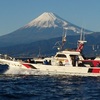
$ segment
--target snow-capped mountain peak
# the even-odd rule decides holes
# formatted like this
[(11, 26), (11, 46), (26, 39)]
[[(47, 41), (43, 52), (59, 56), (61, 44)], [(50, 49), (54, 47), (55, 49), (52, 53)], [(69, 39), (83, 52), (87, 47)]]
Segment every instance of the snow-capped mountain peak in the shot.
[[(51, 27), (56, 28), (65, 29), (71, 31), (75, 32), (73, 33), (78, 33), (78, 35), (81, 31), (81, 27), (78, 27), (78, 26), (71, 23), (63, 19), (57, 15), (51, 12), (45, 12), (38, 17), (34, 19), (26, 25), (20, 29), (32, 28), (33, 28), (33, 27), (42, 29), (45, 28), (45, 29), (48, 28), (53, 28)], [(83, 31), (87, 34), (90, 34), (91, 32), (92, 31), (85, 30)], [(71, 34), (72, 34), (72, 32), (68, 33)]]
[(32, 26), (41, 27), (60, 27), (65, 26), (69, 23), (65, 23), (67, 22), (63, 20), (59, 17), (53, 13), (51, 12), (44, 12), (44, 13), (40, 15), (40, 16), (33, 20), (28, 24), (27, 23), (26, 27), (34, 27)]

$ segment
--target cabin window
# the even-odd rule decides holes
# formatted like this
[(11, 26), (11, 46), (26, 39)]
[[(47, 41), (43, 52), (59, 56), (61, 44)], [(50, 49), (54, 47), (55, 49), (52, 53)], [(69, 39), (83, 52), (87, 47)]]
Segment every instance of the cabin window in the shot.
[(56, 57), (59, 57), (66, 58), (66, 55), (62, 54), (57, 54)]

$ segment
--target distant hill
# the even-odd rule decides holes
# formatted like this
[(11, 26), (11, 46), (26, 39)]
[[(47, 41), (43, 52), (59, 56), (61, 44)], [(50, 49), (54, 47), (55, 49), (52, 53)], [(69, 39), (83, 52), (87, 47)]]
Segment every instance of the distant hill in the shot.
[[(0, 53), (5, 54), (7, 54), (11, 56), (20, 57), (33, 57), (38, 56), (39, 52), (41, 56), (42, 55), (54, 55), (56, 53), (57, 49), (56, 46), (54, 49), (54, 46), (57, 41), (61, 41), (62, 39), (62, 37), (57, 37), (59, 38), (54, 38), (46, 40), (43, 40), (39, 41), (26, 44), (23, 44), (12, 46), (0, 48)], [(85, 38), (87, 41), (87, 43), (85, 43), (83, 51), (83, 54), (86, 56), (93, 56), (100, 55), (100, 32), (92, 34), (90, 34), (85, 36)], [(77, 40), (79, 40), (80, 36), (78, 35), (74, 35), (76, 36), (67, 36), (67, 41), (64, 47), (64, 49), (75, 49), (77, 46)]]
[[(38, 17), (34, 19), (30, 22), (24, 26), (15, 31), (5, 35), (1, 36), (0, 37), (0, 47), (4, 47), (18, 45), (28, 43), (30, 43), (42, 40), (46, 40), (54, 38), (61, 37), (64, 31), (65, 28), (67, 31), (67, 36), (70, 35), (76, 35), (80, 34), (81, 30), (81, 27), (80, 27), (69, 22), (63, 19), (57, 15), (53, 13), (49, 12), (45, 12)], [(90, 34), (94, 32), (84, 29), (84, 33), (86, 34)]]

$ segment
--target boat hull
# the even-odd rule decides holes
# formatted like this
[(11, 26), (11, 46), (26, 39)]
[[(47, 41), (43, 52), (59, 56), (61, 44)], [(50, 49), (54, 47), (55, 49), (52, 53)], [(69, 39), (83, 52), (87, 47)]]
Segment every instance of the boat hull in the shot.
[(45, 65), (37, 64), (33, 64), (31, 65), (35, 67), (34, 68), (43, 72), (46, 72), (48, 74), (56, 74), (69, 75), (74, 75), (87, 76), (100, 76), (100, 68), (98, 67), (84, 67), (74, 66), (76, 67), (68, 66), (59, 66)]
[[(16, 61), (7, 60), (3, 59), (0, 59), (0, 60), (2, 63), (3, 64), (7, 64), (9, 67), (10, 68), (3, 73), (5, 74), (28, 74), (26, 73), (24, 71), (30, 72), (28, 73), (30, 75), (34, 75), (33, 71), (34, 72), (35, 70), (35, 75), (40, 75), (38, 74), (42, 75), (40, 74), (49, 75), (71, 75), (86, 76), (100, 76), (100, 67), (86, 67), (82, 66), (84, 67), (74, 66), (74, 67), (69, 65), (65, 66), (58, 66), (52, 65), (36, 64), (28, 63)], [(19, 70), (19, 72), (16, 72), (16, 70)]]

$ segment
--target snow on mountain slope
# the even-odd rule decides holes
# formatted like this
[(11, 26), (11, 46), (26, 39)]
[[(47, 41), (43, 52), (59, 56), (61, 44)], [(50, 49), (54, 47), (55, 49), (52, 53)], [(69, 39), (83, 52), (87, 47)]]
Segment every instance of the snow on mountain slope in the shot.
[(63, 27), (67, 25), (69, 23), (65, 23), (67, 22), (63, 20), (59, 17), (53, 13), (49, 12), (51, 13), (47, 12), (45, 12), (42, 14), (37, 18), (32, 21), (28, 24), (27, 23), (26, 27), (34, 27), (32, 26), (41, 27), (62, 27), (63, 25)]
[[(64, 28), (71, 31), (78, 33), (82, 32), (81, 31), (81, 28), (65, 20), (61, 18), (57, 15), (51, 12), (44, 12), (44, 13), (40, 15), (40, 16), (35, 19), (34, 19), (29, 23), (22, 28), (26, 28), (34, 27), (41, 28), (48, 28), (52, 27), (57, 28), (58, 27), (59, 28), (63, 28), (64, 30)], [(91, 32), (92, 31), (85, 30), (86, 35), (87, 34), (90, 34)]]

